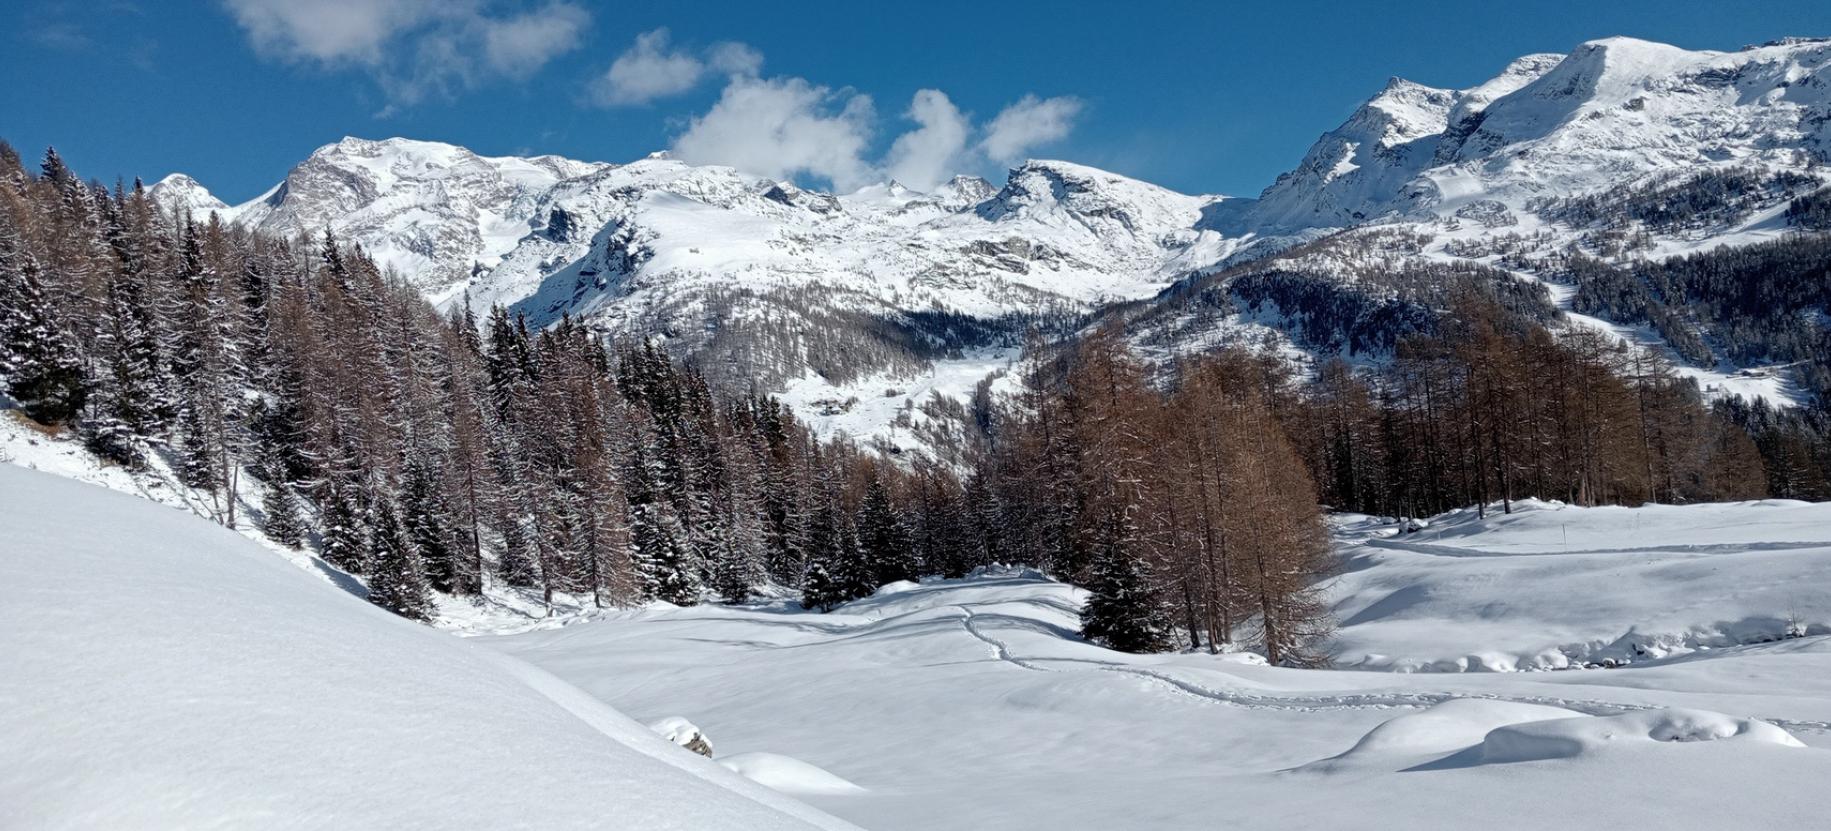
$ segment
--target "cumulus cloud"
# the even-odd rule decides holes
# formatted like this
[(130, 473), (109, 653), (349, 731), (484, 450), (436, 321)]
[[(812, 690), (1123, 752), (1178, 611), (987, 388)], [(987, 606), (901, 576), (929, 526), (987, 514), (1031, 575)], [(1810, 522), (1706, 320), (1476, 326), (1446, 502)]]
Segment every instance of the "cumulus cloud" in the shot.
[(520, 13), (500, 11), (488, 0), (221, 0), (259, 53), (269, 58), (333, 69), (355, 68), (371, 73), (394, 103), (412, 103), (432, 93), (450, 94), (496, 78), (526, 79), (552, 59), (577, 47), (591, 15), (579, 4), (560, 0)]
[(808, 175), (827, 180), (837, 192), (845, 192), (889, 177), (918, 190), (930, 191), (955, 173), (1019, 161), (1033, 148), (1067, 137), (1083, 105), (1073, 97), (1041, 98), (1027, 94), (980, 127), (941, 90), (925, 89), (917, 91), (904, 115), (917, 126), (898, 136), (878, 163), (869, 159), (875, 118), (870, 97), (848, 91), (837, 92), (799, 78), (762, 79), (743, 72), (733, 75), (718, 102), (707, 113), (694, 119), (672, 145), (675, 156), (690, 163), (730, 165), (751, 174), (785, 181)]
[(836, 190), (849, 191), (873, 180), (873, 168), (863, 160), (871, 137), (874, 112), (870, 96), (818, 86), (799, 78), (765, 79), (741, 75), (733, 77), (709, 112), (695, 118), (673, 144), (673, 154), (690, 163), (726, 164), (756, 175), (785, 180), (806, 174), (829, 181)]
[(980, 147), (983, 153), (993, 161), (1004, 164), (1020, 161), (1035, 147), (1065, 138), (1072, 130), (1074, 120), (1084, 107), (1079, 99), (1067, 96), (1042, 99), (1028, 94), (1003, 110), (987, 125)]
[(719, 43), (701, 53), (672, 47), (668, 29), (661, 28), (638, 35), (632, 46), (617, 58), (606, 73), (594, 82), (591, 92), (594, 102), (606, 106), (640, 105), (694, 89), (710, 72), (746, 76), (755, 74), (761, 67), (762, 57), (758, 51), (742, 43)]
[(932, 89), (922, 89), (915, 94), (906, 116), (920, 126), (896, 138), (885, 159), (886, 172), (894, 179), (918, 190), (928, 191), (961, 169), (971, 127), (970, 120), (956, 107), (945, 93)]

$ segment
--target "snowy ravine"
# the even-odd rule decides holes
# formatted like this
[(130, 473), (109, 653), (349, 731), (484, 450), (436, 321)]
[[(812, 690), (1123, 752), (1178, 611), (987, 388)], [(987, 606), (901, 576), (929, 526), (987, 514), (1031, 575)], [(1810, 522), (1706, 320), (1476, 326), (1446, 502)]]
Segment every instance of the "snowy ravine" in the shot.
[(850, 827), (678, 748), (574, 688), (525, 664), (393, 616), (291, 566), (261, 547), (196, 517), (142, 499), (0, 463), (0, 582), (7, 594), (0, 611), (0, 827), (26, 829), (171, 828), (490, 828), (797, 829)]
[[(766, 749), (815, 764), (863, 790), (802, 797), (821, 808), (872, 829), (1253, 828), (1500, 828), (1691, 829), (1815, 827), (1815, 797), (1831, 763), (1831, 505), (1773, 502), (1676, 508), (1564, 509), (1538, 503), (1482, 521), (1456, 516), (1399, 541), (1396, 527), (1354, 517), (1337, 523), (1349, 570), (1330, 589), (1347, 624), (1338, 642), (1346, 660), (1384, 667), (1455, 668), (1457, 659), (1480, 654), (1470, 670), (1553, 664), (1559, 649), (1595, 641), (1594, 659), (1636, 630), (1666, 658), (1638, 655), (1626, 668), (1538, 672), (1405, 673), (1271, 668), (1251, 654), (1129, 656), (1082, 643), (1075, 634), (1080, 591), (1021, 571), (893, 587), (824, 616), (779, 605), (645, 610), (478, 642), (536, 664), (641, 719), (683, 713), (712, 736), (722, 754)], [(1809, 636), (1737, 645), (1785, 635), (1791, 614)]]

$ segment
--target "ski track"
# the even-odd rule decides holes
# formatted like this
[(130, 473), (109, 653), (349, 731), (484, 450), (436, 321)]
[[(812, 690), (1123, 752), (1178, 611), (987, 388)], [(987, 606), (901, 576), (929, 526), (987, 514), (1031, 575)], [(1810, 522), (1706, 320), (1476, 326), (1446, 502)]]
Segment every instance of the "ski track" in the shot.
[[(1056, 673), (1061, 671), (1040, 665), (1044, 662), (1092, 664), (1099, 670), (1142, 678), (1180, 697), (1246, 709), (1296, 711), (1383, 709), (1424, 709), (1453, 699), (1474, 699), (1558, 707), (1598, 717), (1630, 712), (1665, 709), (1658, 705), (1631, 704), (1590, 699), (1478, 693), (1427, 692), (1417, 693), (1362, 693), (1327, 696), (1241, 694), (1213, 689), (1160, 671), (1113, 662), (1059, 658), (1027, 659), (1016, 657), (1006, 643), (983, 632), (975, 620), (980, 617), (965, 604), (955, 604), (962, 614), (960, 621), (965, 632), (991, 649), (991, 658), (1030, 672)], [(1831, 732), (1831, 723), (1750, 716), (1790, 731)]]

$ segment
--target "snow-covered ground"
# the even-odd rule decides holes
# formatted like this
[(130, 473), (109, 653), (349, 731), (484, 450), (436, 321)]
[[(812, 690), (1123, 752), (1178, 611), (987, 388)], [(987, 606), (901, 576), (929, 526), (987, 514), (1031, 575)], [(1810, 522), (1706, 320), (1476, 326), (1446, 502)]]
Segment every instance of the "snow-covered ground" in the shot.
[(846, 825), (670, 744), (597, 700), (523, 663), (391, 615), (295, 569), (248, 540), (178, 510), (12, 465), (0, 465), (0, 583), (6, 594), (0, 613), (0, 827), (26, 829), (173, 828), (840, 828)]
[[(131, 477), (9, 417), (0, 421), (0, 629), (0, 827), (238, 826), (451, 827), (835, 827), (812, 808), (871, 829), (1252, 828), (1610, 828), (1814, 828), (1813, 787), (1831, 775), (1831, 505), (1786, 502), (1586, 509), (1524, 500), (1509, 514), (1449, 513), (1408, 534), (1377, 517), (1336, 517), (1345, 570), (1327, 587), (1341, 621), (1334, 670), (1275, 669), (1252, 654), (1127, 656), (1078, 640), (1079, 590), (1020, 570), (889, 588), (824, 616), (780, 600), (749, 606), (566, 612), (548, 619), (510, 595), (482, 606), (446, 603), (443, 624), (480, 637), (460, 639), (393, 618), (360, 601), (361, 584), (307, 555), (274, 550), (210, 524), (208, 510), (154, 473)], [(623, 713), (683, 738), (702, 729), (715, 755), (711, 762), (666, 743)], [(70, 477), (149, 498), (105, 493)]]
[(1701, 505), (1581, 508), (1527, 499), (1479, 520), (1473, 508), (1440, 516), (1418, 531), (1401, 534), (1397, 524), (1354, 515), (1335, 518), (1346, 571), (1331, 586), (1342, 627), (1335, 644), (1338, 665), (1410, 671), (1556, 669), (1587, 663), (1625, 663), (1811, 634), (1831, 635), (1831, 504), (1775, 500)]
[[(1596, 659), (1636, 643), (1650, 648), (1624, 668), (1539, 672), (1410, 673), (1272, 668), (1252, 654), (1128, 656), (1089, 645), (1075, 637), (1080, 591), (1021, 571), (895, 587), (822, 616), (781, 605), (636, 611), (478, 642), (536, 664), (639, 718), (686, 714), (727, 754), (787, 753), (859, 788), (798, 791), (803, 800), (873, 829), (1248, 828), (1610, 828), (1702, 829), (1811, 827), (1819, 815), (1815, 786), (1831, 773), (1831, 636), (1831, 505), (1766, 502), (1673, 508), (1567, 509), (1532, 502), (1486, 522), (1454, 514), (1402, 539), (1370, 517), (1337, 524), (1350, 570), (1330, 586), (1346, 624), (1337, 644), (1349, 662), (1385, 668), (1459, 668), (1456, 660), (1477, 654), (1472, 670), (1556, 664), (1563, 648)], [(1793, 625), (1814, 635), (1733, 646), (1778, 637)]]

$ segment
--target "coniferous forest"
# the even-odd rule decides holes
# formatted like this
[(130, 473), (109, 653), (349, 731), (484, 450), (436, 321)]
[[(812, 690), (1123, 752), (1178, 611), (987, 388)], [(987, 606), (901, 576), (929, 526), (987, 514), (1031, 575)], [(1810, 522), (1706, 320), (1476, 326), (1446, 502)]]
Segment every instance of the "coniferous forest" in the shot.
[(274, 543), (313, 550), (329, 564), (366, 579), (371, 601), (411, 619), (432, 619), (438, 600), (510, 589), (601, 604), (743, 602), (760, 590), (797, 592), (807, 608), (827, 610), (895, 581), (966, 574), (986, 564), (1027, 565), (1089, 589), (1083, 634), (1122, 651), (1257, 647), (1275, 664), (1319, 664), (1331, 622), (1315, 585), (1335, 568), (1324, 517), (1328, 509), (1414, 517), (1535, 497), (1587, 505), (1831, 496), (1831, 449), (1821, 412), (1710, 403), (1661, 361), (1590, 334), (1554, 332), (1487, 295), (1456, 293), (1436, 324), (1392, 340), (1389, 360), (1370, 370), (1332, 361), (1300, 376), (1282, 359), (1238, 349), (1147, 364), (1111, 325), (1042, 345), (1018, 392), (976, 421), (956, 464), (900, 457), (816, 436), (776, 399), (714, 383), (652, 341), (611, 341), (568, 318), (538, 332), (502, 307), (441, 314), (353, 244), (326, 233), (281, 239), (158, 208), (139, 184), (84, 182), (51, 150), (31, 172), (11, 148), (0, 146), (0, 370), (7, 394), (30, 420), (75, 434), (94, 454), (131, 469), (162, 465), (209, 499), (221, 524), (258, 526)]

